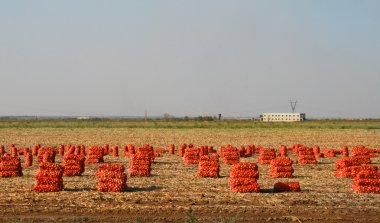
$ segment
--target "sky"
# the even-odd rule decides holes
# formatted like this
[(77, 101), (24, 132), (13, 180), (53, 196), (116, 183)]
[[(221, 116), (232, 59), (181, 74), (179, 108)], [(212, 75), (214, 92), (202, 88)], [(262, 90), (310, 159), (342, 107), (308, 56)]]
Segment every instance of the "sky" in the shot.
[(309, 118), (380, 118), (380, 1), (376, 0), (228, 0), (119, 0), (76, 0), (58, 1), (0, 0), (0, 116), (15, 115), (59, 116), (143, 116), (146, 110), (149, 116), (160, 116), (166, 113), (176, 116), (216, 115), (220, 113), (226, 117), (243, 117), (258, 116), (264, 112), (291, 112), (289, 100), (298, 101), (296, 112), (304, 112)]

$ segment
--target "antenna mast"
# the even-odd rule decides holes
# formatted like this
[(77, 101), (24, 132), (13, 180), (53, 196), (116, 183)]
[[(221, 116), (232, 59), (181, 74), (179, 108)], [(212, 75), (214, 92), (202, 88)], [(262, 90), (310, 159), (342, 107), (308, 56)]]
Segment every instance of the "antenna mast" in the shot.
[(297, 104), (297, 100), (293, 102), (294, 101), (290, 100), (290, 104), (292, 111), (293, 114), (295, 111), (296, 106)]

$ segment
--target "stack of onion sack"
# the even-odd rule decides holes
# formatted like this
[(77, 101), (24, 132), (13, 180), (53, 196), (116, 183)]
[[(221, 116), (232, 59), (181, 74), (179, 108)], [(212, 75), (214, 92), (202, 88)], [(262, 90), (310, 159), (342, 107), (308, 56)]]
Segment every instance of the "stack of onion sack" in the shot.
[(84, 156), (86, 155), (85, 146), (86, 145), (75, 145), (75, 147), (74, 154), (76, 155), (80, 155)]
[(237, 163), (232, 166), (230, 174), (230, 188), (232, 191), (244, 193), (251, 192), (260, 192), (260, 188), (258, 183), (257, 182), (258, 177), (259, 179), (259, 174), (257, 165), (254, 163)]
[(218, 178), (219, 176), (219, 167), (220, 169), (219, 162), (219, 158), (215, 156), (201, 156), (200, 158), (198, 170), (197, 175), (197, 177), (207, 178), (205, 177)]
[(41, 147), (41, 145), (40, 144), (36, 144), (36, 145), (32, 147), (32, 155), (34, 156), (38, 156), (38, 152)]
[(122, 145), (123, 155), (124, 156), (129, 156), (128, 150), (128, 146), (126, 145)]
[(70, 144), (69, 144), (65, 146), (64, 149), (64, 154), (74, 154), (75, 150), (75, 148)]
[(55, 192), (63, 190), (63, 181), (62, 177), (64, 169), (62, 166), (52, 163), (46, 162), (40, 164), (36, 174), (35, 177), (35, 182), (34, 191), (37, 192)]
[(230, 145), (227, 145), (227, 147), (222, 147), (221, 146), (220, 151), (223, 161), (223, 163), (231, 165), (237, 163), (239, 163), (240, 158), (239, 153), (237, 148)]
[(95, 174), (99, 179), (97, 187), (98, 192), (121, 192), (125, 189), (127, 188), (126, 182), (127, 180), (127, 175), (124, 173), (125, 169), (124, 165), (120, 164), (100, 164), (98, 169), (95, 173)]
[(334, 149), (329, 149), (325, 148), (323, 149), (322, 150), (323, 155), (324, 153), (324, 157), (334, 157), (336, 156), (336, 152), (335, 154)]
[(241, 157), (245, 157), (246, 151), (245, 147), (246, 146), (242, 145), (238, 148), (239, 156)]
[(301, 164), (317, 164), (317, 161), (314, 154), (313, 149), (306, 147), (302, 147), (298, 149), (298, 163)]
[(209, 152), (208, 146), (200, 146), (199, 149), (199, 155), (202, 156), (207, 156)]
[(271, 149), (267, 148), (269, 149), (261, 148), (259, 152), (259, 156), (258, 160), (259, 164), (270, 164), (271, 160), (276, 158), (275, 149)]
[(191, 148), (193, 149), (187, 149), (184, 154), (184, 163), (187, 164), (198, 164), (199, 162), (200, 157), (199, 153), (199, 149), (195, 149)]
[(353, 181), (353, 189), (355, 193), (373, 193), (380, 194), (380, 172), (376, 170), (377, 171), (362, 171), (358, 173), (355, 177)]
[(293, 152), (298, 153), (299, 149), (303, 146), (300, 144), (295, 144), (291, 147), (293, 148), (288, 148), (288, 151), (292, 151)]
[(186, 146), (188, 145), (184, 144), (178, 147), (178, 156), (183, 157), (186, 149), (188, 147)]
[(165, 152), (165, 148), (158, 148), (154, 150), (154, 156), (156, 157), (160, 157), (162, 153), (163, 155)]
[(142, 153), (149, 154), (152, 164), (154, 161), (156, 156), (155, 156), (153, 147), (147, 144), (148, 145), (144, 145), (141, 149), (141, 147), (137, 149), (137, 153)]
[(58, 153), (60, 156), (64, 156), (65, 152), (64, 145), (60, 145), (58, 149)]
[(253, 155), (255, 151), (255, 146), (253, 145), (247, 145), (246, 150), (246, 152), (245, 157), (249, 157)]
[(342, 149), (342, 153), (343, 157), (349, 157), (349, 151), (347, 146), (343, 146)]
[(63, 164), (64, 168), (63, 176), (81, 176), (85, 169), (85, 157), (82, 155), (78, 155), (70, 154), (64, 156), (62, 164)]
[(313, 152), (315, 157), (322, 158), (324, 157), (324, 154), (322, 153), (320, 153), (320, 147), (316, 145), (314, 145), (313, 148)]
[(361, 160), (362, 162), (361, 158), (358, 159), (354, 157), (346, 157), (348, 158), (344, 158), (338, 159), (335, 163), (335, 165), (336, 171), (334, 175), (335, 177), (346, 178), (352, 178), (356, 176), (359, 172), (364, 171), (377, 171), (377, 166), (363, 165), (362, 166)]
[(342, 159), (338, 159), (335, 163), (335, 168), (336, 170), (334, 176), (337, 177), (343, 178), (347, 178), (351, 177), (351, 172), (352, 166), (359, 166), (360, 164), (357, 159), (351, 158), (340, 158)]
[(377, 155), (376, 151), (372, 149), (366, 148), (363, 146), (359, 146), (361, 147), (356, 147), (352, 148), (351, 153), (352, 151), (352, 156), (357, 158), (361, 160), (360, 162), (368, 164), (371, 163), (371, 159), (369, 158), (376, 157)]
[(271, 160), (270, 165), (270, 176), (274, 178), (290, 178), (294, 177), (292, 175), (294, 171), (292, 164), (293, 163), (291, 159), (287, 157), (282, 157), (284, 158), (278, 158)]
[(29, 167), (33, 165), (33, 157), (31, 152), (27, 152), (29, 153), (24, 153), (24, 165), (25, 167)]
[(274, 184), (274, 191), (279, 192), (283, 192), (287, 191), (292, 192), (296, 192), (300, 191), (300, 186), (299, 182), (278, 182)]
[(279, 150), (279, 151), (276, 155), (276, 157), (287, 157), (287, 147), (284, 145), (280, 145)]
[(18, 157), (18, 151), (16, 147), (15, 148), (14, 144), (10, 144), (10, 149), (9, 150), (11, 151), (9, 151), (12, 157)]
[(174, 144), (170, 144), (169, 149), (169, 154), (174, 155), (175, 153), (175, 145)]
[(109, 146), (108, 144), (104, 144), (103, 149), (103, 155), (108, 155), (109, 153), (109, 149), (110, 151)]
[(6, 155), (0, 158), (0, 177), (14, 177), (21, 176), (23, 175), (22, 170), (20, 159), (21, 158), (16, 157), (12, 157), (8, 155)]
[(130, 163), (129, 175), (132, 177), (135, 176), (144, 177), (148, 177), (150, 176), (151, 168), (152, 159), (151, 161), (151, 155), (145, 152), (139, 152), (131, 156)]
[(100, 163), (104, 162), (104, 157), (103, 159), (104, 153), (104, 149), (101, 147), (95, 146), (91, 146), (93, 147), (88, 148), (88, 152), (87, 157), (85, 163), (87, 164), (91, 164)]
[(129, 144), (128, 147), (128, 151), (130, 157), (132, 155), (135, 154), (135, 146), (133, 144)]
[(55, 163), (55, 159), (56, 153), (54, 149), (50, 147), (43, 147), (39, 149), (38, 148), (38, 152), (37, 161), (39, 164), (43, 162), (46, 162)]
[(112, 154), (112, 156), (117, 157), (119, 156), (119, 150), (117, 145), (116, 145), (111, 148)]

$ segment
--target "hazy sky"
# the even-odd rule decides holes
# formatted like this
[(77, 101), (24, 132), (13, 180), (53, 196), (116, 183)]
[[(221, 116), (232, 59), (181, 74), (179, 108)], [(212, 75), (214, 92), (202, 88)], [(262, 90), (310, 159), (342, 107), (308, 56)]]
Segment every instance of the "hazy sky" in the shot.
[(58, 1), (0, 0), (0, 115), (143, 115), (146, 108), (149, 115), (160, 115), (167, 113), (178, 116), (191, 115), (212, 115), (220, 113), (226, 116), (257, 116), (263, 112), (290, 112), (289, 99), (298, 100), (297, 112), (306, 112), (307, 117), (365, 117), (380, 118), (380, 1), (351, 0), (271, 0), (256, 1), (252, 0), (166, 0), (104, 1), (86, 0)]

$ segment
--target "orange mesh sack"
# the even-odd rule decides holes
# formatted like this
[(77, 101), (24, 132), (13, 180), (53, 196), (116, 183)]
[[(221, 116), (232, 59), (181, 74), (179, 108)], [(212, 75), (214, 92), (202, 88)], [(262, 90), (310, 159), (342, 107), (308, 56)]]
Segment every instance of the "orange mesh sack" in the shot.
[(233, 191), (242, 193), (259, 192), (260, 192), (260, 187), (258, 183), (257, 182), (258, 177), (259, 179), (259, 174), (257, 165), (254, 163), (235, 163), (237, 164), (233, 164), (230, 173), (230, 189)]

